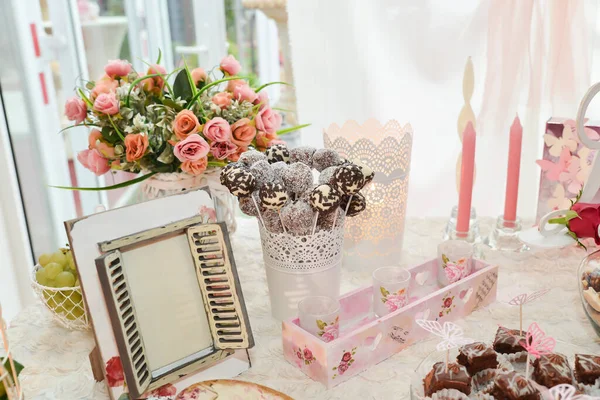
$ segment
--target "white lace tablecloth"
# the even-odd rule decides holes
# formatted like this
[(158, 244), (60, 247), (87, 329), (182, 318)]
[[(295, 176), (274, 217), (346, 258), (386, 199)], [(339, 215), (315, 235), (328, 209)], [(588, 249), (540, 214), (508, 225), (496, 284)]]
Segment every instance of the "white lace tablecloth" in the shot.
[[(298, 399), (408, 399), (411, 373), (425, 356), (435, 350), (435, 341), (419, 343), (330, 390), (311, 380), (295, 367), (285, 361), (282, 354), (281, 323), (271, 319), (265, 273), (263, 269), (258, 228), (255, 220), (241, 219), (233, 241), (237, 265), (256, 344), (251, 353), (253, 367), (238, 378), (269, 386)], [(552, 292), (536, 302), (525, 307), (524, 321), (528, 324), (535, 318), (548, 333), (558, 339), (584, 347), (593, 353), (600, 354), (599, 342), (584, 314), (577, 290), (576, 269), (586, 252), (573, 248), (508, 256), (492, 252), (485, 253), (487, 261), (500, 265), (498, 302), (474, 313), (461, 322), (468, 336), (480, 340), (491, 341), (499, 323), (509, 327), (518, 326), (518, 310), (507, 304), (511, 297), (517, 294), (542, 288), (552, 288)], [(95, 383), (87, 357), (94, 344), (91, 332), (73, 332), (62, 328), (52, 321), (51, 317), (40, 304), (24, 309), (10, 324), (9, 334), (15, 358), (26, 366), (21, 378), (26, 400), (39, 399), (108, 399), (104, 382)], [(408, 219), (401, 265), (409, 266), (434, 257), (445, 221), (441, 219)], [(342, 293), (370, 283), (370, 270), (352, 271), (343, 268)], [(491, 222), (488, 218), (482, 222), (484, 233)]]

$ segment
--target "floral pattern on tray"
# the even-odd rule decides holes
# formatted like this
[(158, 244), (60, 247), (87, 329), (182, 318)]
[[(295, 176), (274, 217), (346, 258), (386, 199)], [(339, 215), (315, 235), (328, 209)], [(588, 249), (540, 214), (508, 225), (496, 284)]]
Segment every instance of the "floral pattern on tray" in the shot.
[(335, 379), (338, 375), (343, 375), (354, 362), (354, 356), (356, 352), (357, 347), (353, 347), (350, 351), (344, 351), (339, 364), (337, 367), (333, 367), (333, 370), (337, 371), (337, 373), (333, 375), (332, 379)]
[(440, 311), (436, 320), (445, 316), (446, 315), (450, 314), (452, 311), (456, 306), (454, 302), (455, 296), (451, 296), (451, 292), (447, 292), (442, 299), (442, 307)]
[(303, 351), (301, 348), (298, 348), (296, 352), (296, 356), (302, 361), (303, 361), (305, 365), (309, 365), (313, 362), (317, 360), (316, 359), (311, 350), (306, 347)]
[(393, 312), (400, 308), (404, 307), (408, 303), (408, 298), (406, 295), (406, 290), (407, 289), (403, 288), (393, 293), (391, 293), (386, 289), (384, 287), (380, 287), (380, 291), (382, 295), (381, 301), (383, 302), (389, 311), (389, 312)]
[(465, 277), (469, 275), (469, 270), (468, 265), (469, 259), (464, 257), (459, 259), (455, 261), (451, 261), (445, 254), (442, 254), (443, 268), (446, 277), (450, 283), (454, 283)]
[(321, 320), (317, 320), (316, 323), (319, 329), (317, 333), (319, 337), (321, 337), (324, 342), (329, 342), (335, 339), (339, 336), (339, 316), (337, 316), (335, 320), (328, 324)]

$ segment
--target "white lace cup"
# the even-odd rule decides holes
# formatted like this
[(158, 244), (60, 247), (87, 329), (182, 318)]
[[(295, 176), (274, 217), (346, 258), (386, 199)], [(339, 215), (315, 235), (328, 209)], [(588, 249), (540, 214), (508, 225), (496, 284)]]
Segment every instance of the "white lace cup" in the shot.
[(306, 331), (326, 342), (333, 340), (339, 337), (339, 328), (340, 304), (338, 300), (334, 298), (326, 296), (309, 296), (298, 302), (298, 312), (301, 327)]
[(472, 259), (474, 251), (473, 245), (463, 240), (447, 240), (438, 245), (438, 284), (443, 287), (456, 282), (464, 278), (470, 274), (472, 269)]
[(402, 308), (408, 304), (409, 300), (409, 286), (411, 277), (411, 273), (406, 269), (399, 267), (392, 266), (390, 267), (382, 267), (375, 270), (372, 275), (373, 279), (373, 310), (378, 317), (381, 317)]

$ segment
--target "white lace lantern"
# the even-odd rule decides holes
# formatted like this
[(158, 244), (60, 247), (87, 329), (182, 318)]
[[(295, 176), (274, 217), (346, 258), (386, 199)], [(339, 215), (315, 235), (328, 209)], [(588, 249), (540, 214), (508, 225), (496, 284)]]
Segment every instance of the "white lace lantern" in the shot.
[(346, 219), (344, 266), (373, 268), (383, 265), (395, 265), (399, 260), (403, 240), (412, 144), (412, 128), (409, 124), (402, 126), (394, 119), (382, 126), (376, 119), (369, 119), (362, 126), (352, 119), (341, 126), (333, 124), (323, 132), (325, 147), (333, 149), (351, 161), (360, 161), (375, 171), (375, 179), (361, 191), (367, 202), (366, 210), (354, 217)]

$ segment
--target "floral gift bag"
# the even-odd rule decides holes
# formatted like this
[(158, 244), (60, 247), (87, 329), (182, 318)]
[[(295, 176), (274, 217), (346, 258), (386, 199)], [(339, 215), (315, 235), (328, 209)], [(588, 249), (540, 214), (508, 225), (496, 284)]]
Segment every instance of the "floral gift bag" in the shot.
[[(557, 118), (552, 118), (547, 121), (542, 160), (537, 160), (536, 162), (541, 168), (541, 172), (536, 219), (537, 223), (542, 216), (553, 210), (564, 209), (569, 209), (588, 178), (594, 158), (595, 152), (580, 143), (576, 130), (575, 121), (571, 119)], [(586, 121), (585, 133), (594, 140), (600, 140), (600, 122)], [(593, 203), (600, 203), (600, 197), (597, 193)]]

